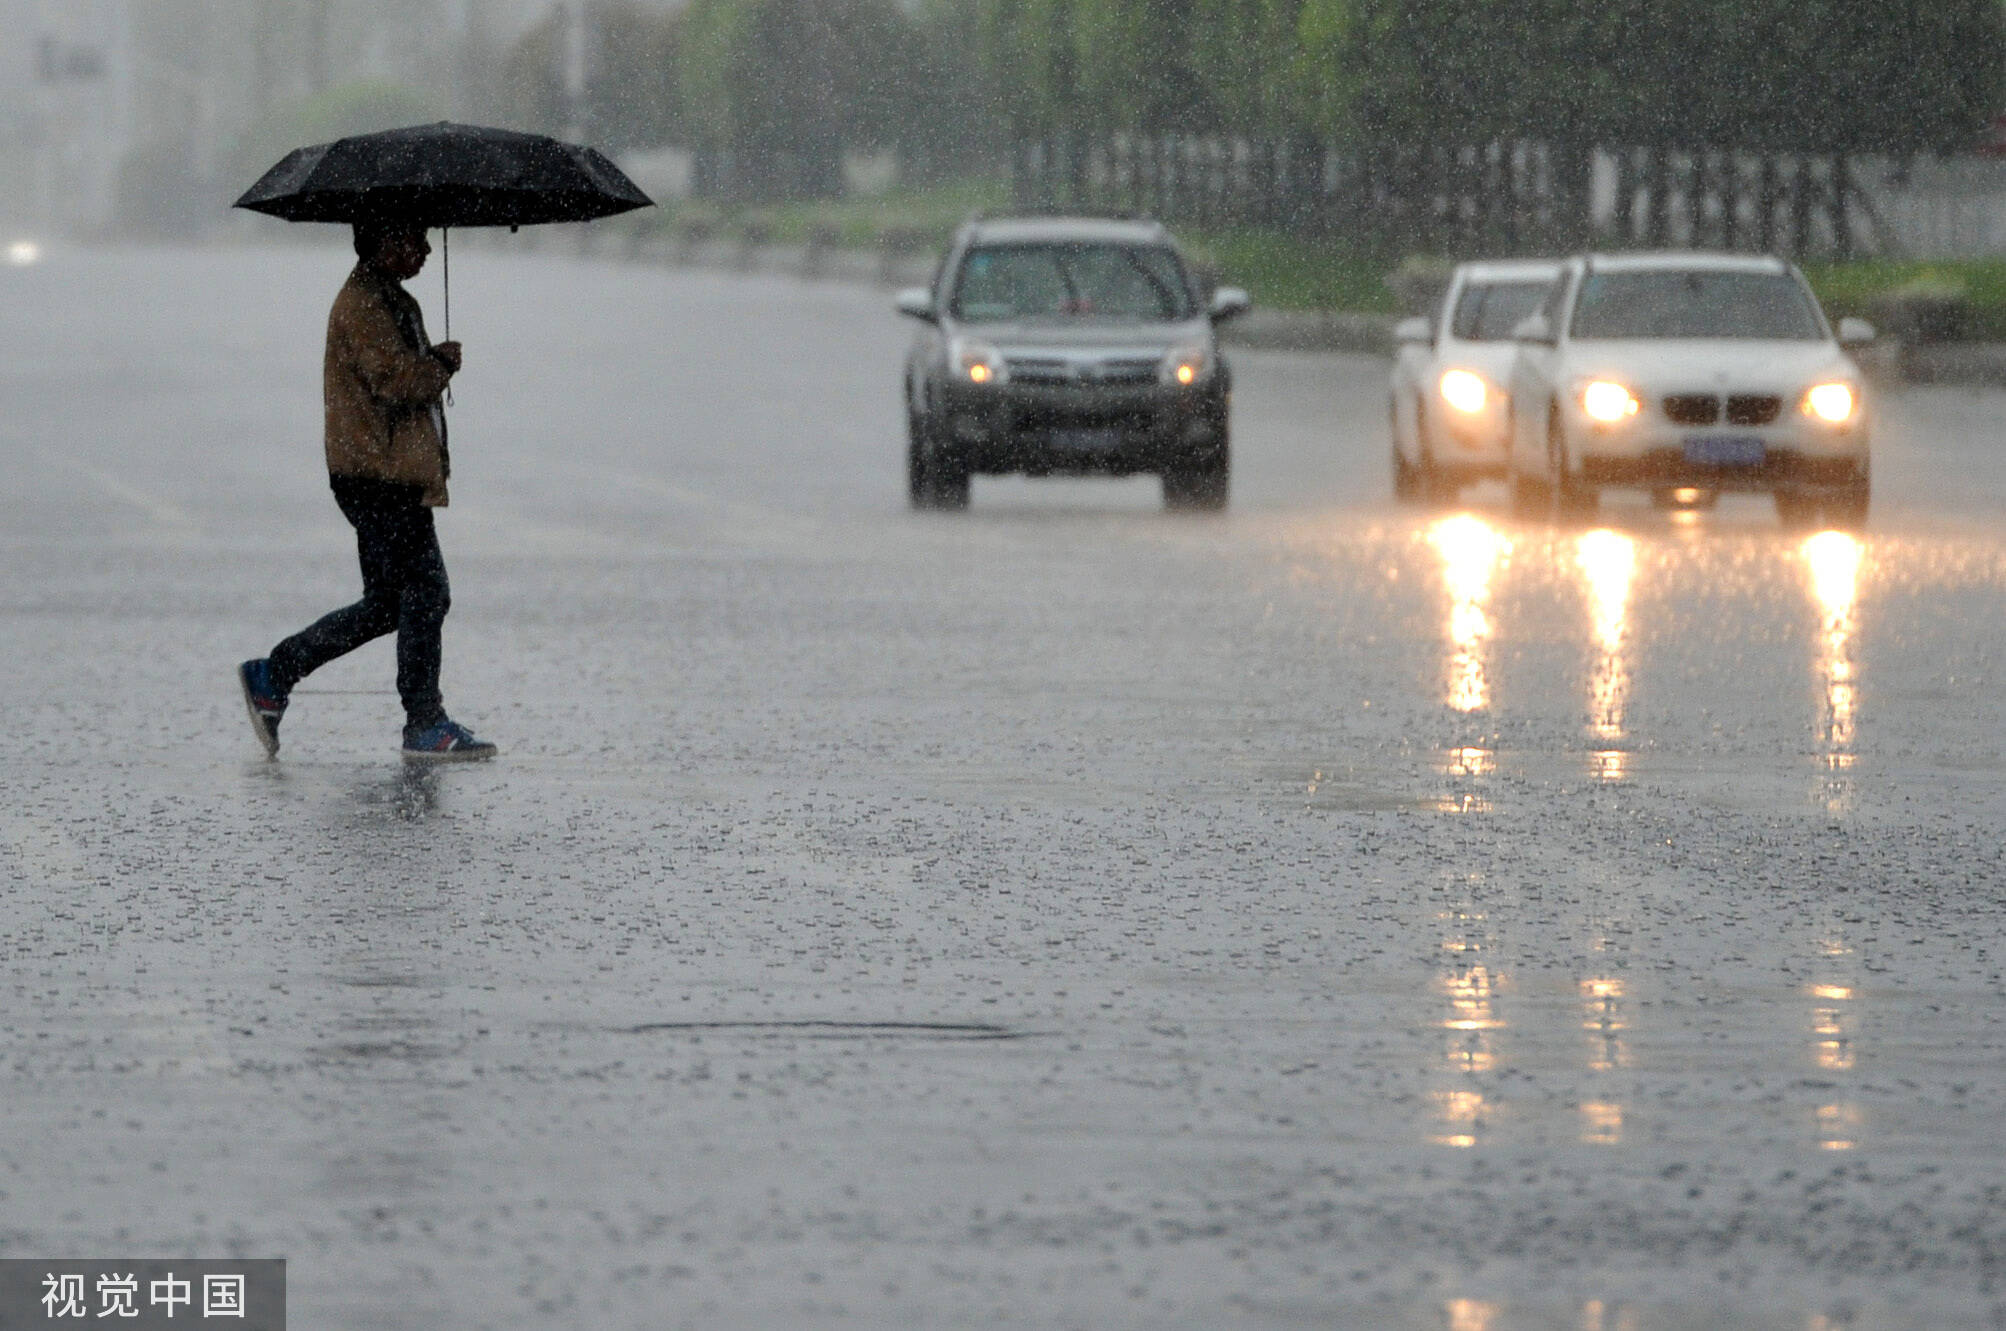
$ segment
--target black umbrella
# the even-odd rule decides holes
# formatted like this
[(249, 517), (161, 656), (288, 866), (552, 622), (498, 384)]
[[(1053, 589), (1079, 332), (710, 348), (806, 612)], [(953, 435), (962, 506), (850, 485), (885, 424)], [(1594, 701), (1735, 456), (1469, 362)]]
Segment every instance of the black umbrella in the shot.
[[(349, 137), (291, 152), (247, 190), (234, 205), (291, 221), (404, 223), (425, 228), (526, 225), (594, 219), (652, 205), (652, 201), (610, 160), (594, 149), (542, 136), (494, 128), (440, 122)], [(449, 288), (449, 251), (444, 263)]]

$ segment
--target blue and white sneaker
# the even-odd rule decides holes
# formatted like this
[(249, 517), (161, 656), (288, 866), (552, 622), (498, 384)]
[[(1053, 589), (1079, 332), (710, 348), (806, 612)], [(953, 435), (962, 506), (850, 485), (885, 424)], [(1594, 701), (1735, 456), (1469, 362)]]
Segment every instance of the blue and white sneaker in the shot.
[(450, 720), (444, 720), (436, 724), (421, 728), (405, 727), (402, 755), (409, 762), (445, 762), (486, 760), (494, 757), (498, 751), (495, 744), (477, 738), (463, 726)]
[(269, 757), (275, 756), (279, 748), (279, 725), (287, 705), (287, 697), (276, 690), (271, 681), (271, 663), (267, 657), (244, 661), (237, 669), (237, 676), (254, 732)]

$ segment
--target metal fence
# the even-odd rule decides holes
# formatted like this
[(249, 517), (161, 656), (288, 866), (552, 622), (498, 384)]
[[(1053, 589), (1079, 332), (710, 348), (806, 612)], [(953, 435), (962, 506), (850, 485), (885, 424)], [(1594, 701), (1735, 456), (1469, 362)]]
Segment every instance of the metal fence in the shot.
[(1013, 160), (1018, 205), (1136, 212), (1199, 227), (1259, 226), (1308, 235), (1340, 234), (1383, 252), (1532, 253), (1585, 246), (1709, 248), (1837, 258), (1969, 256), (2006, 253), (2006, 163), (1980, 158), (1905, 161), (1834, 154), (1785, 154), (1594, 146), (1527, 139), (1454, 147), (1371, 146), (1338, 148), (1306, 138), (1184, 134), (1063, 135), (1019, 144)]

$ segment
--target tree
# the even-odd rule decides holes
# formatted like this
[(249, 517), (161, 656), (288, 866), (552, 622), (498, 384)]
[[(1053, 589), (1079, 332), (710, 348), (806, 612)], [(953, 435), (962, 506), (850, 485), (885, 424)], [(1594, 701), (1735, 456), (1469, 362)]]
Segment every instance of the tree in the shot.
[(682, 14), (678, 34), (678, 88), (692, 146), (709, 161), (699, 179), (741, 199), (828, 198), (843, 192), (842, 157), (847, 146), (882, 146), (895, 140), (907, 89), (916, 77), (918, 41), (910, 19), (889, 0), (697, 0)]

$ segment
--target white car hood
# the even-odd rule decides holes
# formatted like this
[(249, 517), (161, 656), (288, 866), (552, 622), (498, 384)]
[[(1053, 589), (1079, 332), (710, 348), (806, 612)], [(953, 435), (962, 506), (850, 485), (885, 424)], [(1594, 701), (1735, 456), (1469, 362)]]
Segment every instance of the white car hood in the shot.
[(1858, 380), (1860, 371), (1835, 343), (1770, 340), (1666, 340), (1574, 341), (1564, 349), (1564, 374), (1575, 379), (1610, 378), (1632, 389), (1656, 392), (1763, 392), (1788, 394), (1831, 379)]

